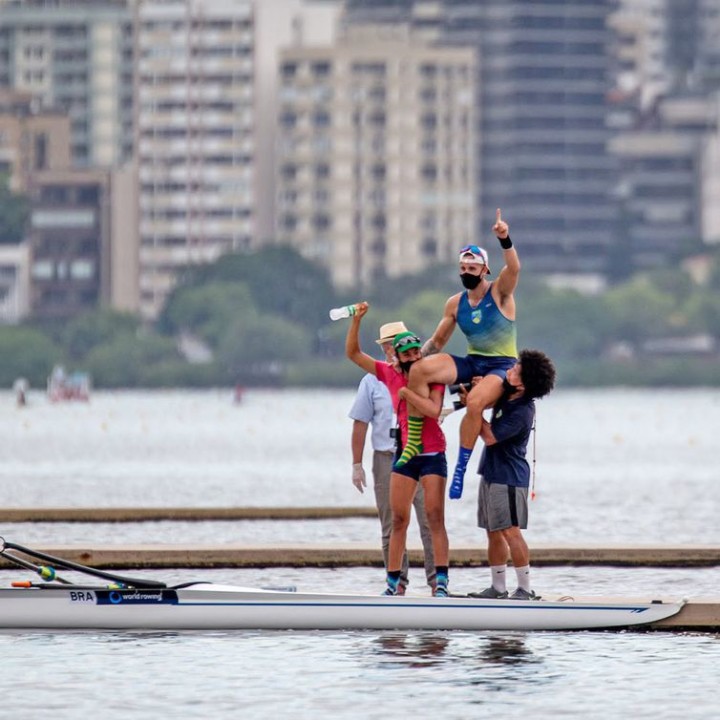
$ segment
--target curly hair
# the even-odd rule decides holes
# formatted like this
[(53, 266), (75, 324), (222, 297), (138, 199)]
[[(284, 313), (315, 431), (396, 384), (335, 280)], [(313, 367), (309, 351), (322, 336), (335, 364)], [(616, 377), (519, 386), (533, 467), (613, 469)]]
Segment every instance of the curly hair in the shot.
[(524, 349), (519, 353), (520, 373), (525, 390), (525, 396), (532, 398), (541, 398), (547, 395), (554, 387), (556, 375), (555, 367), (549, 357), (541, 351), (532, 349)]

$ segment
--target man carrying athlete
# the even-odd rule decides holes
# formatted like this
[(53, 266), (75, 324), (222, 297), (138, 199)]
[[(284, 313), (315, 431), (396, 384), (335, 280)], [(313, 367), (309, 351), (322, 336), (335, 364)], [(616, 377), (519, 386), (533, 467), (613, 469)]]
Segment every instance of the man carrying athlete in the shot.
[(530, 554), (521, 530), (528, 528), (528, 494), (530, 482), (530, 468), (526, 458), (528, 442), (535, 418), (535, 400), (545, 396), (554, 388), (556, 371), (551, 359), (539, 350), (521, 350), (518, 362), (508, 370), (503, 385), (503, 394), (494, 406), (491, 422), (483, 419), (480, 434), (485, 444), (478, 471), (481, 477), (478, 499), (478, 526), (486, 530), (488, 541), (488, 562), (491, 574), (491, 585), (483, 591), (469, 594), (474, 597), (501, 599), (508, 597), (506, 582), (507, 559), (511, 558), (517, 577), (518, 587), (509, 598), (516, 600), (532, 600), (537, 598), (530, 585)]
[[(517, 362), (517, 349), (514, 292), (519, 279), (520, 261), (509, 235), (509, 228), (498, 207), (493, 230), (502, 248), (505, 264), (495, 280), (489, 281), (488, 255), (484, 249), (473, 244), (461, 249), (459, 255), (460, 278), (465, 290), (449, 298), (445, 306), (444, 314), (433, 335), (423, 348), (423, 360), (414, 364), (409, 375), (408, 387), (420, 397), (428, 398), (430, 383), (454, 384), (471, 382), (473, 377), (483, 377), (472, 388), (467, 397), (467, 410), (460, 427), (460, 446), (458, 460), (450, 487), (450, 499), (461, 498), (467, 464), (482, 426), (484, 410), (501, 398), (506, 371)], [(395, 467), (401, 467), (416, 454), (423, 452), (421, 436), (424, 419), (420, 408), (408, 406), (408, 442)], [(468, 340), (468, 353), (465, 358), (439, 352), (449, 340), (457, 324)]]

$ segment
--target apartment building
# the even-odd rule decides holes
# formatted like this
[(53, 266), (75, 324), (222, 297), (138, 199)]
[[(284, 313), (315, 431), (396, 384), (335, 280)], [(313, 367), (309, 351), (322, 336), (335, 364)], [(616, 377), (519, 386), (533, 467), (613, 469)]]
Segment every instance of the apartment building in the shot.
[(63, 110), (71, 120), (71, 153), (74, 165), (84, 167), (95, 166), (112, 167), (130, 159), (133, 153), (133, 40), (132, 11), (125, 0), (104, 0), (98, 3), (87, 0), (6, 0), (0, 3), (0, 86), (30, 92), (42, 105)]
[(72, 170), (45, 171), (34, 174), (31, 193), (33, 203), (30, 221), (31, 271), (31, 311), (35, 318), (56, 320), (72, 318), (82, 312), (94, 309), (99, 305), (108, 289), (107, 262), (109, 258), (110, 232), (110, 174), (108, 170)]
[(458, 247), (475, 240), (476, 61), (473, 49), (431, 47), (407, 25), (348, 26), (331, 47), (307, 47), (299, 42), (281, 52), (278, 147), (277, 240), (326, 265), (336, 286), (366, 287), (378, 279), (403, 275), (455, 258)]
[(27, 190), (30, 176), (33, 171), (56, 168), (66, 168), (70, 166), (70, 123), (68, 117), (60, 111), (50, 108), (43, 108), (40, 104), (30, 93), (0, 88), (0, 174), (8, 177), (10, 189), (20, 194)]
[(139, 262), (140, 308), (145, 319), (157, 317), (180, 272), (191, 265), (210, 262), (227, 252), (249, 249), (254, 234), (254, 90), (254, 10), (250, 0), (139, 0), (136, 9), (137, 51), (137, 147), (140, 243)]
[[(69, 153), (70, 124), (68, 118), (57, 110), (41, 107), (31, 94), (0, 87), (0, 176), (12, 192), (24, 195), (28, 193), (34, 173), (53, 168), (67, 168), (70, 162)], [(7, 237), (0, 238), (0, 323), (18, 323), (30, 314), (30, 288), (31, 246), (26, 237), (22, 236), (9, 241)]]

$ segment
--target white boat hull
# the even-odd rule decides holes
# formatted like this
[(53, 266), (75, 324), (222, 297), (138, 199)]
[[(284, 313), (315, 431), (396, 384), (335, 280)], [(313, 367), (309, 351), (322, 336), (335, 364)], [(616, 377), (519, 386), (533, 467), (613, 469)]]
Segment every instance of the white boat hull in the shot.
[(135, 629), (184, 630), (245, 629), (321, 630), (355, 629), (360, 630), (420, 629), (429, 630), (567, 630), (613, 628), (653, 623), (678, 613), (683, 603), (585, 601), (575, 602), (489, 600), (461, 597), (442, 598), (406, 596), (400, 597), (286, 592), (208, 584), (197, 584), (175, 590), (124, 590), (68, 588), (0, 589), (0, 629)]

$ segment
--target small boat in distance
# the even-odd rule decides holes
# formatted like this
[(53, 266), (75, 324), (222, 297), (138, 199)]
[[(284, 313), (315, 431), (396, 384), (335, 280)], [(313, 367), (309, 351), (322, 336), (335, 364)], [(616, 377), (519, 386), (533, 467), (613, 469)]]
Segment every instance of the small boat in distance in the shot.
[[(448, 598), (403, 596), (395, 597), (355, 594), (299, 592), (224, 585), (205, 582), (191, 582), (170, 586), (158, 581), (131, 578), (84, 566), (0, 539), (0, 556), (14, 565), (36, 572), (45, 582), (15, 581), (10, 588), (0, 588), (0, 629), (16, 628), (73, 630), (88, 629), (224, 630), (231, 629), (316, 630), (579, 630), (617, 628), (651, 624), (676, 614), (682, 609), (683, 602), (586, 600), (580, 601), (513, 601), (454, 596)], [(63, 572), (67, 570), (102, 579), (107, 584), (75, 584), (60, 576), (53, 566), (35, 564), (37, 560), (52, 563)]]
[(55, 365), (47, 381), (47, 393), (48, 397), (51, 402), (71, 401), (89, 401), (90, 397), (91, 383), (89, 374), (82, 372), (74, 372), (68, 375), (62, 365)]

